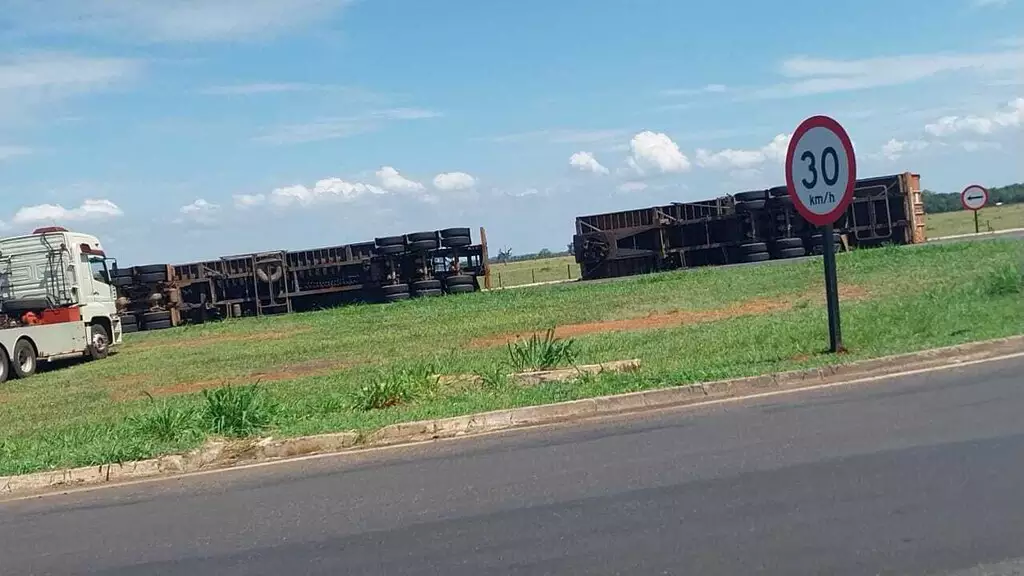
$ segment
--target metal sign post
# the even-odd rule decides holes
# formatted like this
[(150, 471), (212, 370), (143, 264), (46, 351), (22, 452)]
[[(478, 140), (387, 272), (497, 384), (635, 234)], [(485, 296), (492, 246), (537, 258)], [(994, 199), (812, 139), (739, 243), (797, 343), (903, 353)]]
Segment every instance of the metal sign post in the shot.
[(789, 143), (785, 165), (785, 173), (788, 192), (799, 214), (810, 223), (821, 228), (824, 257), (825, 284), (831, 352), (836, 353), (844, 350), (842, 341), (833, 225), (846, 211), (853, 199), (856, 176), (856, 160), (851, 140), (841, 125), (830, 117), (817, 115), (806, 119), (798, 126)]
[(980, 233), (979, 218), (978, 211), (987, 204), (989, 197), (987, 189), (979, 185), (970, 185), (961, 192), (961, 201), (964, 209), (973, 211), (974, 215), (975, 233)]

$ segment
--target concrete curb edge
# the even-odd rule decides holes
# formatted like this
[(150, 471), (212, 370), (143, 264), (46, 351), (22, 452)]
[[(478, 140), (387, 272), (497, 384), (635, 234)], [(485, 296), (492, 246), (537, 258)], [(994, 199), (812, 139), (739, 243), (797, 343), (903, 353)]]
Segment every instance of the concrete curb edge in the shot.
[(612, 415), (691, 405), (778, 391), (792, 391), (817, 386), (929, 368), (952, 367), (967, 362), (994, 358), (1024, 351), (1024, 335), (1008, 337), (822, 367), (685, 385), (542, 405), (501, 410), (433, 420), (393, 424), (371, 433), (344, 432), (283, 439), (264, 438), (230, 442), (212, 441), (192, 452), (136, 461), (0, 477), (0, 496), (56, 490), (228, 468), (239, 465), (319, 454), (327, 454), (464, 436)]

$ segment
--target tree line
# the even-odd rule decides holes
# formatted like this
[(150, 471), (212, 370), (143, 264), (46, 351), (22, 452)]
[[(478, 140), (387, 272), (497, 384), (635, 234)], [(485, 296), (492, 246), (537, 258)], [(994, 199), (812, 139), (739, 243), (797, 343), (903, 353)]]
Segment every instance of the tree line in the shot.
[[(923, 199), (926, 213), (939, 213), (957, 211), (963, 209), (960, 192), (952, 193), (938, 193), (927, 190), (923, 190)], [(989, 188), (989, 206), (999, 203), (1005, 204), (1024, 203), (1024, 182), (1001, 187)]]

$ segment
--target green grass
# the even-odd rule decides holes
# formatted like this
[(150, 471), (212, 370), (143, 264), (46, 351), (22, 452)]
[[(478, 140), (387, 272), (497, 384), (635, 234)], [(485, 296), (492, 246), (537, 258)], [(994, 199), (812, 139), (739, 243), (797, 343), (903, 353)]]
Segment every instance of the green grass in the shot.
[(580, 268), (572, 256), (556, 257), (521, 261), (491, 265), (492, 283), (492, 288), (519, 286), (529, 284), (565, 280), (577, 279), (580, 275)]
[[(974, 233), (974, 216), (969, 210), (926, 215), (926, 231), (927, 237), (931, 238), (961, 234)], [(1024, 204), (1009, 204), (1007, 205), (986, 207), (979, 211), (979, 227), (981, 232), (994, 231), (1016, 228), (1024, 228)]]
[[(121, 352), (102, 361), (82, 363), (0, 385), (0, 475), (142, 458), (193, 448), (211, 436), (271, 435), (278, 437), (347, 430), (367, 431), (397, 422), (440, 417), (826, 364), (836, 360), (823, 352), (828, 341), (820, 259), (805, 262), (724, 270), (712, 268), (637, 277), (614, 282), (570, 284), (376, 305), (353, 306), (312, 313), (238, 320), (128, 336)], [(842, 301), (843, 338), (850, 351), (844, 361), (1024, 333), (1023, 241), (994, 241), (863, 250), (837, 255), (840, 286), (857, 297)], [(518, 364), (585, 364), (639, 357), (643, 367), (638, 373), (589, 377), (573, 382), (526, 388), (515, 386), (504, 376)], [(582, 333), (545, 344), (545, 331), (552, 326), (641, 318), (660, 312), (705, 319), (701, 322), (634, 331)], [(515, 333), (524, 335), (517, 345), (480, 347), (477, 340)], [(437, 375), (479, 375), (478, 381), (451, 382), (433, 377)], [(748, 315), (707, 315), (720, 310), (740, 310)], [(531, 349), (525, 334), (541, 333)], [(554, 350), (563, 343), (571, 349), (566, 354)]]

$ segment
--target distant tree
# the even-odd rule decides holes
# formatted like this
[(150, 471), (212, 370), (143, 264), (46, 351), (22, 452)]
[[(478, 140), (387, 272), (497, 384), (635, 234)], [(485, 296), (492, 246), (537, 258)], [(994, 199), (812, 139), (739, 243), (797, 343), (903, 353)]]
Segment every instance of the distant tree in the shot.
[(537, 258), (548, 258), (552, 257), (552, 253), (549, 249), (545, 248), (542, 248), (536, 255)]
[[(926, 213), (939, 213), (963, 210), (959, 192), (951, 193), (938, 193), (924, 189), (923, 198)], [(1000, 203), (1007, 204), (1024, 203), (1024, 182), (1001, 187), (994, 187), (989, 189), (989, 205)]]
[(500, 250), (495, 260), (499, 263), (506, 263), (510, 260), (512, 255), (512, 251), (510, 247), (505, 248)]

